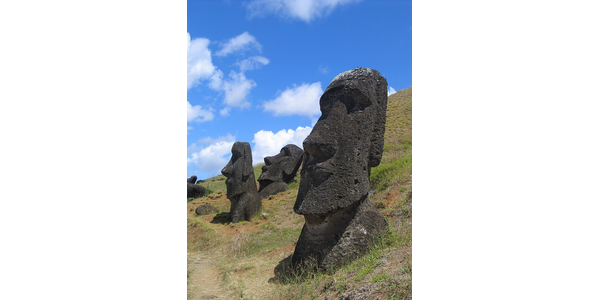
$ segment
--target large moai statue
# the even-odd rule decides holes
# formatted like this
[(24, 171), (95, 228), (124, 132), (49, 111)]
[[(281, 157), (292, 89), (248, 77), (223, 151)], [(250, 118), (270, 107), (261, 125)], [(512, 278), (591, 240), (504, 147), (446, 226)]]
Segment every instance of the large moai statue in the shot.
[(204, 196), (206, 191), (204, 187), (196, 184), (195, 185), (197, 178), (194, 174), (191, 177), (187, 179), (187, 197), (190, 198), (195, 198), (202, 197)]
[(305, 216), (305, 223), (295, 249), (292, 259), (294, 265), (314, 260), (320, 268), (325, 270), (339, 266), (343, 262), (352, 260), (367, 251), (376, 236), (386, 229), (387, 223), (385, 219), (373, 205), (368, 196), (370, 189), (370, 169), (380, 164), (383, 150), (387, 102), (387, 82), (378, 71), (365, 68), (357, 68), (340, 74), (333, 79), (320, 99), (320, 107), (322, 115), (303, 144), (305, 151), (298, 194), (294, 207), (295, 213)]
[(230, 222), (248, 221), (253, 216), (259, 212), (261, 207), (261, 201), (257, 191), (255, 178), (252, 163), (252, 157), (250, 145), (246, 142), (235, 142), (231, 150), (232, 156), (228, 164), (222, 169), (221, 173), (227, 177), (226, 183), (227, 189), (227, 198), (231, 201), (231, 205), (229, 217)]
[(261, 198), (265, 198), (283, 191), (287, 188), (287, 184), (293, 180), (302, 162), (304, 151), (296, 145), (288, 144), (281, 149), (280, 153), (274, 156), (269, 156), (264, 158), (265, 166), (262, 167), (262, 173), (258, 179), (259, 185), (258, 193)]

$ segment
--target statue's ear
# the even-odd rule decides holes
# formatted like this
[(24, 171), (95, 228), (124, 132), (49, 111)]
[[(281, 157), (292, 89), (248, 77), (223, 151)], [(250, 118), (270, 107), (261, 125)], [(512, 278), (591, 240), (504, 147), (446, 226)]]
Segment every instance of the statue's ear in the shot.
[(290, 176), (295, 172), (296, 172), (300, 165), (302, 160), (303, 152), (304, 151), (300, 151), (300, 152), (293, 153), (293, 154), (288, 162), (289, 163), (284, 164), (283, 168), (283, 172), (284, 172), (286, 176)]
[(283, 165), (283, 171), (286, 176), (292, 176), (298, 169), (302, 161), (302, 159), (304, 152), (302, 149), (292, 144), (286, 146), (286, 152), (290, 153), (290, 158), (288, 163)]
[(246, 177), (250, 175), (253, 171), (252, 164), (252, 156), (249, 144), (247, 147), (244, 147), (243, 164), (242, 168), (243, 176)]

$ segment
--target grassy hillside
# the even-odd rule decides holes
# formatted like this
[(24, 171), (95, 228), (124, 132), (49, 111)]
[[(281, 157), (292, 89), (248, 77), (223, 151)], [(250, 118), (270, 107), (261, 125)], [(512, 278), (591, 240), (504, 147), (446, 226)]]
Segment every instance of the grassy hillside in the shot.
[[(226, 199), (225, 176), (217, 176), (200, 183), (211, 192), (205, 197), (194, 199), (188, 203), (188, 299), (209, 299), (211, 295), (224, 299), (366, 299), (410, 299), (412, 282), (412, 177), (412, 87), (389, 96), (383, 159), (379, 166), (371, 170), (371, 181), (375, 193), (372, 200), (389, 222), (389, 230), (369, 253), (332, 273), (325, 274), (308, 272), (300, 273), (289, 268), (290, 260), (304, 221), (303, 217), (294, 213), (292, 209), (298, 190), (299, 174), (286, 191), (263, 200), (263, 212), (250, 221), (233, 224), (226, 223), (221, 216), (228, 212), (230, 202)], [(193, 209), (205, 202), (218, 208), (218, 215), (196, 216)], [(259, 178), (261, 165), (255, 167), (255, 178)]]

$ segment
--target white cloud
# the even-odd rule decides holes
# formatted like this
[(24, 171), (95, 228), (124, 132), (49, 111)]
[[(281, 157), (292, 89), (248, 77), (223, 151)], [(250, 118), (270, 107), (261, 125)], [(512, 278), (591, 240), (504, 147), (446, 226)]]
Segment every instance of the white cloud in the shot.
[[(199, 139), (197, 143), (201, 145), (207, 145), (214, 144), (220, 142), (234, 142), (236, 137), (230, 134), (228, 134), (224, 136), (220, 136), (217, 138), (207, 137)], [(192, 147), (194, 146), (191, 146), (196, 144), (194, 143), (188, 147), (188, 150), (193, 149)]]
[(267, 14), (271, 14), (299, 19), (308, 23), (312, 20), (319, 17), (327, 15), (332, 12), (336, 6), (359, 2), (362, 0), (254, 0), (245, 5), (248, 10), (249, 17), (262, 16)]
[(240, 66), (240, 71), (243, 72), (250, 70), (256, 69), (264, 65), (267, 65), (270, 61), (266, 58), (262, 56), (254, 56), (237, 63), (236, 64)]
[(228, 106), (237, 107), (242, 108), (250, 106), (250, 102), (246, 100), (246, 98), (252, 88), (256, 86), (256, 84), (252, 79), (247, 79), (243, 73), (239, 72), (231, 71), (229, 75), (229, 80), (221, 80), (221, 83), (219, 89), (225, 92), (224, 103)]
[(189, 33), (187, 33), (187, 88), (189, 89), (200, 82), (200, 80), (208, 79), (217, 68), (212, 64), (211, 52), (208, 48), (210, 41), (205, 38), (196, 38), (191, 40)]
[(218, 56), (225, 56), (234, 52), (239, 51), (244, 51), (251, 48), (255, 48), (260, 51), (262, 46), (258, 42), (255, 37), (248, 33), (249, 32), (245, 32), (233, 38), (226, 42), (222, 49), (215, 53)]
[(188, 100), (187, 105), (187, 122), (195, 121), (200, 123), (213, 120), (214, 116), (214, 114), (209, 110), (201, 109), (203, 108), (199, 105), (192, 106), (190, 102)]
[(188, 147), (187, 165), (192, 165), (212, 175), (219, 175), (221, 170), (229, 161), (231, 153), (231, 148), (235, 142), (235, 137), (230, 135), (229, 135), (215, 139), (211, 138), (206, 138), (197, 142), (201, 144), (210, 144), (207, 146), (201, 147), (194, 143)]
[(254, 146), (252, 150), (253, 162), (254, 165), (261, 163), (264, 163), (264, 157), (276, 155), (280, 152), (281, 148), (288, 144), (294, 144), (302, 148), (302, 144), (305, 138), (309, 135), (312, 130), (312, 127), (299, 127), (295, 130), (291, 129), (283, 129), (274, 134), (272, 131), (266, 131), (262, 130), (254, 134), (254, 138), (252, 142)]
[[(220, 111), (222, 116), (228, 115), (230, 107), (244, 108), (250, 106), (250, 102), (247, 99), (251, 89), (256, 86), (255, 82), (244, 75), (245, 71), (258, 68), (269, 63), (268, 58), (261, 56), (254, 56), (243, 60), (237, 63), (240, 68), (240, 72), (231, 71), (228, 77), (224, 78), (223, 72), (212, 64), (211, 52), (208, 48), (210, 41), (205, 38), (196, 38), (191, 40), (189, 33), (187, 34), (188, 44), (188, 69), (187, 88), (189, 89), (204, 80), (208, 80), (208, 86), (213, 90), (224, 93), (223, 103), (227, 106)], [(251, 47), (254, 47), (260, 50), (261, 46), (253, 36), (245, 32), (240, 35), (229, 40), (223, 48), (216, 55), (225, 55), (237, 51), (242, 51)], [(200, 106), (192, 106), (188, 102), (188, 122), (192, 119), (200, 117), (199, 122), (211, 121), (214, 117), (211, 111), (202, 110)]]
[(396, 93), (396, 91), (393, 87), (389, 86), (388, 87), (388, 96), (390, 96), (392, 94)]
[(223, 73), (222, 71), (217, 69), (212, 75), (210, 78), (209, 85), (210, 88), (217, 91), (221, 90), (221, 88), (223, 81)]
[(229, 75), (229, 79), (224, 79), (222, 70), (216, 70), (212, 76), (209, 83), (209, 87), (214, 90), (223, 92), (225, 93), (224, 100), (224, 105), (241, 108), (250, 106), (250, 102), (246, 100), (246, 98), (252, 88), (256, 86), (256, 84), (253, 80), (246, 78), (243, 72), (239, 72), (231, 71)]
[(224, 107), (226, 108), (221, 109), (219, 113), (220, 113), (221, 116), (225, 117), (231, 115), (229, 114), (230, 108), (228, 107)]
[(319, 100), (323, 92), (320, 82), (309, 84), (304, 84), (290, 88), (288, 88), (279, 95), (276, 99), (268, 101), (263, 104), (265, 111), (273, 112), (275, 116), (286, 115), (297, 115), (310, 117), (314, 117), (320, 114)]

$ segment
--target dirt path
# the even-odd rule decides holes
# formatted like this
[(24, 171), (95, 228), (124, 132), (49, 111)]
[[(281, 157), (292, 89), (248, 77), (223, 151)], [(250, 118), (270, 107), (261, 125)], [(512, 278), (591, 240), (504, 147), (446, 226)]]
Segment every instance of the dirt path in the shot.
[(203, 255), (196, 253), (188, 253), (188, 265), (190, 272), (190, 277), (188, 287), (188, 299), (192, 300), (215, 299), (229, 299), (228, 294), (226, 291), (220, 288), (220, 272), (210, 264), (209, 258)]

